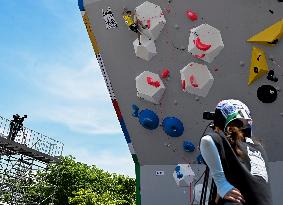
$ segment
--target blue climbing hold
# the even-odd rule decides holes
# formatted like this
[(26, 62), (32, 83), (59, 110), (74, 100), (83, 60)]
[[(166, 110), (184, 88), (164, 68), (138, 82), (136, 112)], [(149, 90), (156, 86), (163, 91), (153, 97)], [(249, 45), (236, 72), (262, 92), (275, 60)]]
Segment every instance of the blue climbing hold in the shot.
[(178, 118), (174, 117), (168, 117), (164, 119), (162, 124), (164, 132), (168, 135), (172, 137), (178, 137), (182, 135), (184, 131), (184, 127), (183, 124)]
[(183, 174), (182, 174), (179, 172), (177, 172), (177, 178), (179, 179), (183, 178)]
[(133, 104), (132, 105), (132, 116), (134, 117), (138, 117), (138, 116), (139, 112), (138, 114), (139, 108), (137, 105)]
[(198, 164), (204, 164), (204, 160), (201, 154), (199, 154), (196, 159), (197, 159)]
[(142, 126), (147, 129), (151, 130), (156, 129), (159, 125), (159, 119), (157, 115), (152, 110), (146, 109), (144, 110), (142, 110), (139, 114), (139, 121)]
[(175, 170), (176, 172), (180, 172), (180, 168), (182, 168), (178, 165), (179, 166), (176, 166)]
[(193, 152), (195, 149), (195, 147), (193, 143), (188, 140), (185, 140), (183, 143), (183, 147), (186, 152)]

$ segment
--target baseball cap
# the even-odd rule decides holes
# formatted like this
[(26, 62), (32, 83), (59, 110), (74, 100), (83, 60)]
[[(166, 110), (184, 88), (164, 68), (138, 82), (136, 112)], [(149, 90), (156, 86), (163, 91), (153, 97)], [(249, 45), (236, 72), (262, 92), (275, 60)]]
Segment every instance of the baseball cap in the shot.
[(229, 99), (227, 100), (223, 100), (218, 103), (216, 107), (216, 109), (219, 109), (226, 120), (224, 130), (225, 130), (228, 124), (234, 120), (237, 119), (241, 120), (243, 123), (243, 128), (241, 129), (251, 128), (252, 124), (252, 119), (251, 117), (249, 108), (242, 102), (238, 100), (233, 99)]

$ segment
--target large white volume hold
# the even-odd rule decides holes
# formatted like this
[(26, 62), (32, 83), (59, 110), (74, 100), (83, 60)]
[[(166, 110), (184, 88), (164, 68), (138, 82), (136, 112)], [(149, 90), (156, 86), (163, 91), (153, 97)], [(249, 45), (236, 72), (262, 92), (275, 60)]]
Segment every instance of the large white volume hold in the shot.
[(161, 79), (158, 74), (153, 73), (149, 71), (145, 71), (135, 78), (136, 82), (137, 96), (144, 99), (145, 100), (151, 102), (155, 104), (159, 104), (165, 90), (165, 87)]

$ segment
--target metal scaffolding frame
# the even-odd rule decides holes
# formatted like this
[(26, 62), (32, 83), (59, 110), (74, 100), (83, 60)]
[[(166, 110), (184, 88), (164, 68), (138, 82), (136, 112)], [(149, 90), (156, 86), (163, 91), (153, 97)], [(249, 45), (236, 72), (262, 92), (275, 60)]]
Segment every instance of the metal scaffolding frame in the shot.
[[(63, 143), (25, 127), (22, 124), (23, 120), (18, 125), (15, 119), (11, 121), (0, 116), (0, 203), (8, 193), (9, 197), (9, 204), (38, 204), (30, 201), (25, 198), (26, 189), (32, 184), (35, 179), (34, 177), (36, 172), (47, 170), (48, 165), (51, 163), (59, 163), (59, 158), (62, 154), (63, 148), (64, 147)], [(14, 129), (15, 125), (18, 129)], [(11, 132), (13, 136), (11, 138)]]

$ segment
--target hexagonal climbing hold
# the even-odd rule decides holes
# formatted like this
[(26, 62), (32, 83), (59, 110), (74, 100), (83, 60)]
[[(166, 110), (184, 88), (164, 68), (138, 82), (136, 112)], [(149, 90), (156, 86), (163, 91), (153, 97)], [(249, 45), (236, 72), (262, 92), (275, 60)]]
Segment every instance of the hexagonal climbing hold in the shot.
[(192, 62), (193, 63), (190, 63), (181, 70), (180, 69), (181, 77), (182, 89), (187, 92), (193, 94), (204, 97), (206, 97), (213, 84), (214, 79), (212, 75), (208, 69), (206, 65), (204, 65)]
[(161, 79), (158, 74), (153, 73), (149, 71), (145, 71), (135, 78), (136, 82), (137, 96), (155, 104), (159, 104), (165, 90), (165, 87)]
[(143, 25), (147, 25), (147, 28), (143, 29), (142, 27), (142, 33), (146, 33), (154, 40), (156, 40), (163, 29), (166, 22), (164, 15), (161, 8), (159, 6), (147, 1), (145, 1), (145, 2), (137, 7), (136, 7), (135, 11), (136, 13), (137, 19), (139, 19)]
[(214, 60), (216, 56), (218, 56), (221, 51), (224, 47), (224, 44), (222, 40), (221, 34), (219, 30), (207, 24), (203, 24), (199, 26), (192, 29), (190, 35), (189, 39), (188, 52), (192, 54), (195, 57), (210, 63)]
[(136, 56), (147, 61), (151, 60), (151, 58), (155, 56), (157, 54), (156, 49), (156, 48), (155, 44), (153, 40), (150, 40), (143, 36), (142, 35), (140, 40), (141, 42), (140, 46), (137, 38), (133, 43)]
[(190, 165), (188, 164), (178, 164), (175, 169), (173, 173), (173, 176), (177, 185), (178, 186), (182, 187), (186, 187), (190, 186), (194, 179), (195, 174), (192, 169)]

